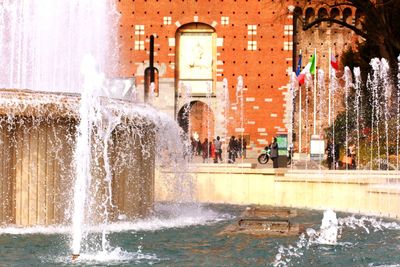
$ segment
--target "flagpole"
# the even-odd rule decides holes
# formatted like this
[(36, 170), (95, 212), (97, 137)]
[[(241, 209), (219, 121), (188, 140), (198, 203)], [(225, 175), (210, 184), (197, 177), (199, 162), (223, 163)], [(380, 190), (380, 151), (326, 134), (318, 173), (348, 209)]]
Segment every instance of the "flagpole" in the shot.
[[(299, 143), (298, 147), (299, 153), (299, 159), (301, 160), (302, 141), (302, 95), (301, 84), (299, 84), (299, 118)], [(302, 50), (300, 49), (299, 53), (300, 55), (302, 54)]]
[(329, 77), (328, 96), (328, 126), (332, 125), (331, 124), (331, 55), (332, 57), (331, 47), (329, 47), (328, 63)]
[(316, 47), (314, 50), (315, 64), (314, 69), (315, 67), (314, 80), (314, 99), (313, 116), (313, 133), (315, 136), (316, 132), (316, 95), (317, 97), (316, 90), (316, 75), (317, 77), (316, 70), (317, 60)]
[(301, 86), (299, 83), (299, 159), (301, 160), (302, 142), (302, 93)]

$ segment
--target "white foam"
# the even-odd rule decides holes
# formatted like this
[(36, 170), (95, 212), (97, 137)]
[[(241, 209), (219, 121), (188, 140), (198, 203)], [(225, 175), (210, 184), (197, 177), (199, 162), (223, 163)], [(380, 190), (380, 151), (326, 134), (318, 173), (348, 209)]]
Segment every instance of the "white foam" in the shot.
[[(163, 213), (145, 219), (141, 219), (133, 221), (123, 221), (112, 223), (105, 225), (88, 226), (88, 232), (101, 232), (105, 230), (110, 233), (113, 232), (136, 231), (154, 231), (173, 228), (183, 228), (196, 225), (206, 225), (226, 220), (232, 219), (234, 217), (229, 214), (219, 213), (215, 211), (195, 205), (178, 205), (174, 206), (170, 205), (157, 205), (158, 213)], [(32, 234), (45, 234), (49, 235), (54, 234), (70, 234), (71, 230), (71, 226), (60, 225), (56, 226), (44, 226), (22, 227), (17, 227), (15, 226), (0, 228), (0, 235), (7, 234), (17, 235)], [(119, 217), (124, 219), (124, 214)], [(178, 214), (179, 211), (182, 214)]]
[(54, 234), (69, 234), (71, 230), (70, 226), (37, 226), (27, 227), (13, 226), (9, 226), (8, 227), (4, 227), (4, 228), (0, 227), (0, 235), (10, 234), (13, 235), (18, 235), (37, 234), (51, 235)]
[(331, 244), (333, 245), (337, 243), (338, 227), (338, 221), (336, 215), (336, 213), (331, 210), (328, 210), (324, 212), (324, 213), (319, 234), (317, 241), (318, 243), (323, 244)]
[(133, 261), (137, 263), (144, 261), (157, 261), (159, 260), (155, 254), (144, 254), (139, 251), (137, 252), (129, 252), (125, 251), (118, 247), (111, 251), (101, 251), (93, 253), (82, 253), (76, 261), (76, 263), (84, 263), (88, 264), (99, 263), (106, 263), (110, 264), (112, 263), (131, 262)]
[(136, 252), (128, 252), (118, 247), (114, 249), (109, 251), (101, 251), (90, 253), (81, 253), (77, 259), (72, 261), (72, 255), (55, 256), (51, 256), (41, 257), (41, 261), (45, 263), (58, 264), (72, 264), (70, 263), (81, 265), (93, 265), (100, 264), (109, 266), (110, 265), (117, 265), (125, 263), (140, 263), (153, 264), (158, 262), (161, 260), (154, 254), (146, 254), (141, 252), (140, 250)]
[(368, 234), (372, 231), (382, 231), (386, 229), (395, 230), (400, 230), (400, 225), (395, 222), (384, 222), (379, 218), (367, 217), (363, 216), (357, 219), (354, 215), (342, 218), (336, 218), (336, 215), (333, 211), (329, 210), (324, 212), (324, 216), (321, 224), (320, 231), (310, 228), (307, 229), (305, 234), (301, 234), (295, 246), (289, 245), (288, 247), (280, 246), (272, 264), (274, 266), (287, 266), (290, 261), (294, 258), (299, 258), (305, 254), (308, 248), (312, 245), (327, 245), (349, 247), (353, 246), (353, 244), (349, 242), (337, 242), (337, 240), (341, 238), (342, 232), (347, 228), (353, 229), (362, 228)]

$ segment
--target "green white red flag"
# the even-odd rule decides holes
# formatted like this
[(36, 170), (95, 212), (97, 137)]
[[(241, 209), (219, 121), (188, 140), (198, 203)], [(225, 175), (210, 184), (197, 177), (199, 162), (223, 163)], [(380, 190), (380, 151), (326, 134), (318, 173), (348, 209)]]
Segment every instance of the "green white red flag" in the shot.
[(297, 78), (299, 85), (300, 85), (304, 84), (305, 80), (305, 77), (307, 73), (309, 73), (313, 75), (316, 73), (316, 56), (317, 55), (313, 54), (308, 63), (300, 73)]

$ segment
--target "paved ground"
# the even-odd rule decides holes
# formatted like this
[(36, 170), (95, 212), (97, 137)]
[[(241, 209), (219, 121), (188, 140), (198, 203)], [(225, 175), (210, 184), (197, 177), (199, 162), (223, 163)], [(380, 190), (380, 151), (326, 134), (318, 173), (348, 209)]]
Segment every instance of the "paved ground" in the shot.
[[(307, 160), (294, 160), (293, 166), (289, 165), (288, 168), (292, 169), (301, 170), (324, 170), (328, 168), (324, 165), (319, 164), (319, 162)], [(271, 160), (266, 164), (259, 164), (256, 157), (251, 157), (250, 158), (238, 159), (236, 159), (236, 161), (233, 165), (240, 163), (255, 163), (257, 169), (269, 168), (273, 168), (272, 164), (272, 160)], [(200, 164), (204, 162), (201, 156), (195, 156), (192, 162), (196, 164)], [(213, 159), (212, 158), (205, 162), (209, 164), (213, 163)], [(224, 157), (226, 155), (223, 155), (223, 163), (227, 163)]]
[[(256, 168), (272, 168), (272, 163), (271, 159), (267, 164), (259, 164), (256, 158), (245, 158), (243, 159), (236, 159), (236, 162), (233, 164), (242, 163), (257, 163)], [(201, 156), (195, 156), (192, 162), (197, 164), (199, 163), (203, 163), (203, 160)], [(222, 155), (223, 157), (223, 163), (227, 163), (224, 157), (226, 155)], [(209, 159), (208, 163), (213, 163), (213, 159)]]

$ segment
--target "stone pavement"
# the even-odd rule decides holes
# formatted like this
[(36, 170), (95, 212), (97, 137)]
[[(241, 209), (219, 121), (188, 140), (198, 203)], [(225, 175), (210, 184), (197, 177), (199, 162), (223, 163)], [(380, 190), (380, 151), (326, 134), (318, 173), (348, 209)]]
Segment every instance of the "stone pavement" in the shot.
[[(271, 159), (267, 164), (259, 164), (257, 160), (257, 158), (237, 158), (234, 164), (229, 164), (230, 165), (233, 167), (237, 165), (244, 164), (246, 165), (255, 164), (255, 168), (259, 169), (264, 168), (272, 168), (272, 163)], [(224, 157), (226, 156), (224, 155), (222, 155), (223, 159), (223, 162), (217, 163), (213, 163), (213, 159), (212, 158), (208, 159), (208, 162), (204, 163), (205, 165), (216, 164), (214, 165), (223, 164), (228, 164)], [(194, 156), (192, 163), (196, 164), (203, 164), (203, 160), (201, 156)]]

